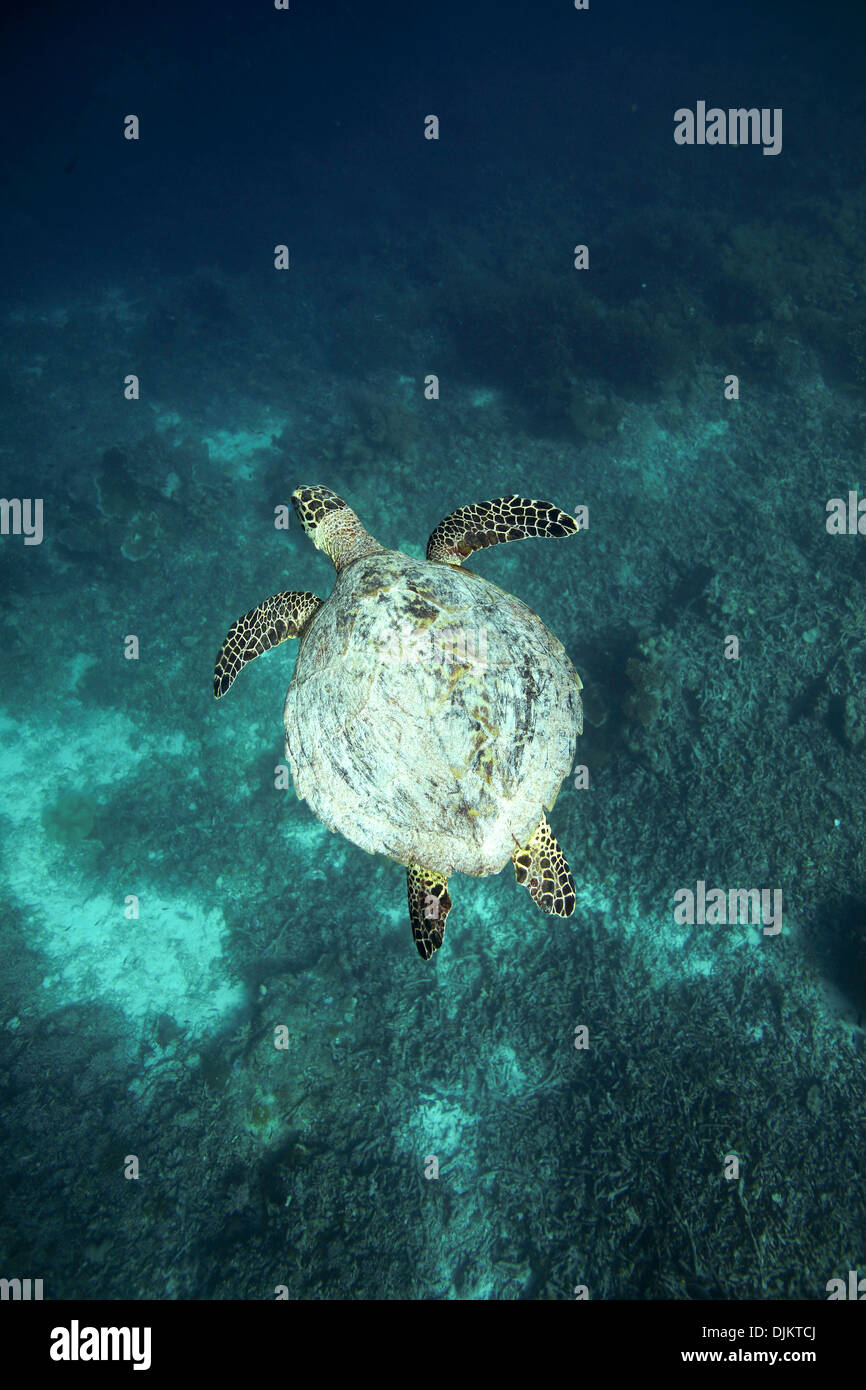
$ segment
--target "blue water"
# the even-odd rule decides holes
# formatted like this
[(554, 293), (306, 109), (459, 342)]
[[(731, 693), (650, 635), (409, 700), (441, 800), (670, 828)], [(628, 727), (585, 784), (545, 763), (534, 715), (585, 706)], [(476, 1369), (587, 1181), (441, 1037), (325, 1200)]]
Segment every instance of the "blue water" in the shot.
[[(2, 890), (0, 894), (0, 1277), (43, 1278), (47, 1298), (301, 1299), (824, 1298), (826, 1281), (866, 1263), (861, 1127), (866, 1047), (866, 623), (864, 619), (866, 387), (863, 23), (856, 8), (649, 5), (320, 3), (279, 11), (249, 5), (53, 8), (4, 19), (0, 352)], [(299, 483), (323, 483), (346, 499), (381, 543), (420, 557), (432, 528), (459, 505), (514, 492), (588, 510), (589, 525), (569, 542), (521, 541), (474, 555), (470, 567), (527, 602), (562, 641), (585, 686), (585, 732), (550, 819), (574, 871), (578, 906), (568, 921), (538, 913), (512, 875), (455, 879), (444, 947), (428, 965), (412, 947), (403, 868), (332, 835), (283, 784), (282, 703), (298, 644), (289, 642), (254, 663), (219, 705), (210, 694), (214, 658), (231, 621), (280, 588), (330, 592), (334, 567), (281, 512)], [(781, 110), (781, 146), (675, 143), (675, 110)], [(780, 921), (729, 911), (736, 889), (781, 894)], [(689, 923), (674, 911), (684, 891), (717, 904)], [(831, 498), (843, 499), (843, 534), (827, 529)]]

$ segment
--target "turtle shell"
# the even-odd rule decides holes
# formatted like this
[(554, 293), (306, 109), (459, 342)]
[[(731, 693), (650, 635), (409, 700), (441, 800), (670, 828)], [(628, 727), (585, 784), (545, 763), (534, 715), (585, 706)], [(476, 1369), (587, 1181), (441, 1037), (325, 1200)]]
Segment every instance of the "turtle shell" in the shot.
[(535, 830), (544, 809), (550, 809), (574, 758), (577, 735), (582, 731), (581, 683), (561, 644), (530, 608), (486, 579), (461, 568), (420, 560), (386, 549), (354, 561), (339, 573), (333, 592), (304, 629), (284, 708), (286, 752), (297, 791), (323, 823), (370, 853), (381, 853), (404, 865), (414, 862), (444, 875), (497, 873)]

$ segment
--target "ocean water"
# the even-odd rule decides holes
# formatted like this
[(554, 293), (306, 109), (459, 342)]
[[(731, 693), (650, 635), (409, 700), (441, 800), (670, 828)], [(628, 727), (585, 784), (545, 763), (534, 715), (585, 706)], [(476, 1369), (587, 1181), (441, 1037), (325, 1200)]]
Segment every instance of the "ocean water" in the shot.
[[(866, 409), (863, 21), (854, 6), (818, 16), (807, 6), (654, 6), (313, 4), (60, 9), (6, 16), (0, 357), (1, 643), (0, 1277), (43, 1278), (46, 1297), (82, 1299), (574, 1299), (822, 1299), (829, 1280), (866, 1265), (862, 1132), (866, 1047)], [(587, 520), (575, 538), (513, 542), (475, 554), (468, 566), (527, 603), (562, 642), (584, 684), (585, 730), (549, 818), (576, 879), (574, 916), (544, 917), (506, 870), (484, 878), (455, 875), (444, 947), (426, 964), (411, 943), (404, 869), (329, 832), (285, 784), (281, 712), (298, 645), (290, 640), (253, 663), (218, 704), (211, 693), (214, 657), (232, 620), (280, 589), (330, 593), (335, 571), (285, 507), (302, 483), (331, 487), (381, 543), (420, 558), (433, 527), (458, 506), (508, 494), (547, 499)], [(738, 108), (757, 110), (749, 142), (731, 142)]]

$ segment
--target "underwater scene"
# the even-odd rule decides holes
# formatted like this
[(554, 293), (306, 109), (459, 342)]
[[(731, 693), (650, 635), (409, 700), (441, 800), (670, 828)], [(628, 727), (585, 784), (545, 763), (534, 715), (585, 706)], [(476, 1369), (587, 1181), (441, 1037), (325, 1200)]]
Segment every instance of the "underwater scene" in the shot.
[(866, 1296), (866, 181), (863, 12), (859, 6), (566, 3), (196, 3), (11, 8), (4, 19), (0, 443), (0, 1281), (3, 1297), (55, 1300), (817, 1300)]

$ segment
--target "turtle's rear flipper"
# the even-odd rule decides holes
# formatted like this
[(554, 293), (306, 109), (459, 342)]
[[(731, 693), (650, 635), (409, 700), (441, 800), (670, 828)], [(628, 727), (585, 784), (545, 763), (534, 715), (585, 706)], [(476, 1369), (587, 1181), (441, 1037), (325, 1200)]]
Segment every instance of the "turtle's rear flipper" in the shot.
[(550, 502), (511, 495), (461, 507), (439, 523), (429, 538), (426, 554), (427, 560), (459, 566), (465, 558), (477, 550), (508, 541), (532, 537), (558, 538), (573, 534), (579, 529), (575, 519)]
[(526, 846), (516, 850), (512, 856), (518, 883), (526, 887), (534, 901), (542, 911), (564, 917), (572, 916), (575, 904), (574, 882), (567, 862), (543, 814), (539, 824)]
[(322, 600), (310, 592), (286, 591), (270, 597), (235, 622), (229, 630), (216, 660), (214, 676), (214, 697), (219, 698), (226, 693), (245, 664), (290, 637), (297, 637), (308, 620), (321, 605)]
[(407, 868), (408, 897), (413, 936), (417, 949), (424, 960), (428, 960), (442, 946), (446, 919), (452, 905), (445, 878), (436, 872), (427, 870), (415, 863)]

